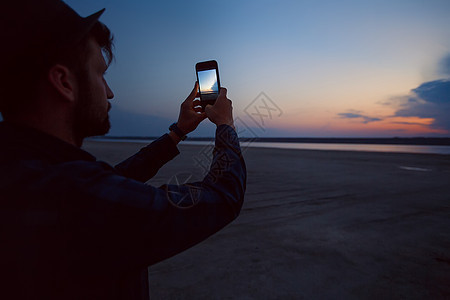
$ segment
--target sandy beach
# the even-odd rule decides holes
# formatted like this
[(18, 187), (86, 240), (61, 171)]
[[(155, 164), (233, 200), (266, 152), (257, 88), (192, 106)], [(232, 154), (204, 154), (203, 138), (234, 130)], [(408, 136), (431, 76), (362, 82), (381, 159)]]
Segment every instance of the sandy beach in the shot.
[[(239, 218), (223, 230), (200, 244), (178, 255), (149, 268), (151, 299), (419, 299), (450, 299), (450, 155), (440, 155), (272, 149), (266, 148), (247, 148), (244, 153), (248, 171), (247, 189), (244, 207)], [(180, 145), (181, 154), (165, 166), (149, 183), (156, 186), (182, 178), (201, 179), (202, 170), (198, 162), (209, 149), (204, 146)], [(139, 150), (144, 144), (109, 142), (87, 141), (83, 147), (101, 160), (114, 164)]]

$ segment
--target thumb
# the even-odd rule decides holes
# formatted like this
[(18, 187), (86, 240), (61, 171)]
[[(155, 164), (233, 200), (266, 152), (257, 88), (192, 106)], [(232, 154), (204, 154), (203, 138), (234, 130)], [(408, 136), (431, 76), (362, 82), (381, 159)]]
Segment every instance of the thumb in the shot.
[(222, 87), (220, 89), (218, 98), (226, 98), (227, 96), (227, 89)]
[(224, 102), (227, 98), (227, 89), (225, 88), (220, 88), (219, 94), (216, 100), (216, 103), (220, 103)]
[(194, 85), (193, 89), (189, 95), (186, 99), (185, 102), (191, 102), (196, 98), (198, 91), (198, 82), (196, 81)]

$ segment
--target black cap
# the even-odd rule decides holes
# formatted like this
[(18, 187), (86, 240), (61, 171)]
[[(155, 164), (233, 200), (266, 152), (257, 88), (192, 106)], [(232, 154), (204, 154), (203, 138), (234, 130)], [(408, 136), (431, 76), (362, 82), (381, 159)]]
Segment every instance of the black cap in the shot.
[(11, 59), (20, 55), (50, 55), (71, 47), (75, 45), (85, 37), (97, 21), (105, 9), (103, 9), (87, 17), (82, 17), (64, 2), (59, 0), (2, 0), (0, 7), (0, 39), (2, 43), (0, 51), (0, 60)]

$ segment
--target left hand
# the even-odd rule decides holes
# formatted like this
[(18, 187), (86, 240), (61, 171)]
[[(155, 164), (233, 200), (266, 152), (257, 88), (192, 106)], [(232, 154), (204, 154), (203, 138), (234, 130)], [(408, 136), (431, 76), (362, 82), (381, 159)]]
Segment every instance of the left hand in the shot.
[(177, 124), (178, 128), (183, 131), (183, 133), (187, 134), (195, 130), (201, 121), (202, 122), (206, 117), (206, 114), (202, 110), (200, 106), (200, 100), (194, 100), (198, 95), (198, 82), (195, 82), (194, 87), (190, 94), (186, 99), (181, 105), (180, 112)]

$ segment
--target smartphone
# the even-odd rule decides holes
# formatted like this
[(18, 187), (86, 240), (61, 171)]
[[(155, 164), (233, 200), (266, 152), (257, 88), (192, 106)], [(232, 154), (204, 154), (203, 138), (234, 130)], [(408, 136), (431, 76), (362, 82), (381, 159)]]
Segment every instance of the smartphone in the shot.
[(220, 83), (218, 67), (217, 61), (213, 60), (209, 60), (211, 61), (200, 62), (195, 65), (196, 70), (197, 80), (199, 84), (200, 104), (204, 110), (207, 104), (213, 105), (218, 97), (220, 87)]

